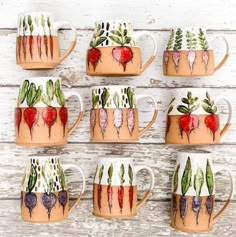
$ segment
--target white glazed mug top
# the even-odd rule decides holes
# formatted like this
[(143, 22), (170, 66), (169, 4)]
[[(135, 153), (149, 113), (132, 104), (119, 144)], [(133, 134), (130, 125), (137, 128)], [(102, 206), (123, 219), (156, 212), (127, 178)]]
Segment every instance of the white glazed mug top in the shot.
[(20, 36), (31, 36), (29, 35), (38, 36), (45, 36), (43, 35), (50, 36), (57, 36), (57, 30), (54, 26), (54, 18), (51, 12), (24, 12), (24, 13), (20, 13), (18, 16), (18, 23), (17, 27), (18, 27), (17, 35)]
[[(177, 189), (175, 193), (183, 196), (182, 189), (182, 181), (185, 170), (188, 165), (188, 171), (190, 170), (189, 174), (191, 174), (191, 178), (190, 185), (187, 192), (184, 195), (191, 196), (195, 196), (197, 195), (195, 187), (199, 187), (199, 182), (203, 182), (200, 193), (200, 196), (206, 196), (213, 195), (215, 194), (215, 190), (214, 171), (212, 163), (212, 155), (210, 152), (202, 150), (196, 150), (196, 151), (189, 149), (191, 150), (182, 150), (178, 152), (177, 153), (177, 157), (174, 176), (178, 177), (178, 182)], [(207, 182), (211, 179), (207, 178), (210, 172), (213, 182), (213, 186), (212, 193), (209, 192), (208, 186)], [(172, 185), (172, 192), (174, 189), (174, 182)], [(174, 177), (173, 178), (173, 183), (174, 181)], [(185, 174), (186, 175), (187, 171)]]

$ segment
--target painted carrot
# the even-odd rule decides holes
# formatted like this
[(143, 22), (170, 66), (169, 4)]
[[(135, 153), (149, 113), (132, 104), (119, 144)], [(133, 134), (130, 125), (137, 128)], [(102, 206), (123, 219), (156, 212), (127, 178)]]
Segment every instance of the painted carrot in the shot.
[(24, 57), (24, 60), (26, 60), (26, 54), (27, 40), (27, 36), (25, 34), (26, 30), (27, 32), (28, 27), (26, 23), (26, 20), (24, 16), (23, 21), (23, 34), (22, 45)]
[(40, 35), (38, 35), (37, 38), (37, 45), (38, 53), (41, 60), (42, 51), (41, 47), (41, 43), (42, 39)]
[(110, 213), (111, 213), (112, 205), (112, 198), (113, 192), (111, 184), (112, 184), (113, 167), (112, 163), (109, 167), (108, 172), (108, 176), (107, 183), (108, 181), (107, 192), (107, 199)]
[(122, 164), (120, 168), (120, 187), (118, 189), (118, 201), (120, 209), (120, 213), (122, 214), (123, 205), (124, 191), (123, 183), (125, 182), (124, 177), (124, 172), (125, 172), (124, 168), (124, 164)]
[(99, 170), (99, 182), (97, 192), (97, 200), (99, 211), (101, 211), (101, 204), (102, 192), (102, 188), (101, 181), (103, 176), (104, 166), (105, 165), (102, 165)]
[(129, 181), (130, 186), (129, 189), (129, 200), (130, 212), (132, 212), (133, 204), (134, 189), (133, 186), (133, 171), (131, 166), (129, 165), (128, 169)]
[(43, 28), (44, 32), (43, 41), (44, 44), (46, 57), (48, 58), (48, 40), (45, 30), (45, 19), (44, 15), (41, 15), (41, 24)]
[(127, 124), (130, 135), (131, 137), (134, 129), (134, 121), (135, 117), (134, 119), (135, 114), (134, 116), (133, 100), (133, 96), (134, 94), (130, 86), (129, 88), (128, 86), (127, 90), (127, 94), (129, 106), (127, 113)]
[(99, 95), (95, 95), (95, 93), (96, 92), (92, 91), (92, 109), (90, 111), (90, 127), (93, 135), (94, 137), (94, 131), (96, 123), (96, 114), (95, 107), (97, 106), (99, 99)]
[(116, 92), (113, 97), (114, 105), (115, 103), (116, 108), (113, 113), (113, 120), (114, 126), (115, 126), (117, 130), (117, 135), (119, 139), (119, 137), (120, 129), (122, 125), (123, 121), (123, 116), (122, 109), (119, 108), (119, 96), (117, 92)]
[(49, 30), (49, 36), (50, 34), (49, 39), (50, 51), (51, 55), (51, 59), (53, 59), (53, 38), (51, 34), (51, 23), (49, 17), (47, 19), (47, 23)]
[(32, 19), (30, 15), (28, 17), (28, 23), (30, 31), (29, 42), (29, 49), (31, 57), (32, 60), (33, 58), (33, 47), (34, 41), (32, 33), (34, 28), (32, 23)]
[(106, 103), (109, 97), (109, 93), (107, 89), (108, 88), (104, 88), (102, 93), (101, 96), (102, 104), (102, 108), (99, 109), (99, 123), (101, 130), (103, 138), (104, 140), (104, 134), (108, 123), (107, 118), (107, 112), (105, 108)]

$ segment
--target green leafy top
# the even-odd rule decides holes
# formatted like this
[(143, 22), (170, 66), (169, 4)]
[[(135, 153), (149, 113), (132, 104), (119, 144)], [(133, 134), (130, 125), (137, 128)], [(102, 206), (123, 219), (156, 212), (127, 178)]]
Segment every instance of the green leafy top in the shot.
[(201, 49), (206, 50), (209, 48), (208, 43), (203, 30), (200, 28), (199, 27), (198, 40), (199, 38), (199, 43), (201, 47)]
[(19, 90), (18, 101), (18, 106), (24, 102), (26, 98), (29, 86), (29, 82), (28, 80), (24, 80), (23, 84), (22, 85)]
[(108, 172), (108, 177), (107, 181), (110, 186), (112, 182), (113, 169), (113, 167), (112, 163), (109, 167)]
[(178, 187), (178, 174), (179, 172), (180, 164), (179, 164), (176, 169), (174, 174), (173, 183), (173, 192), (176, 192)]
[(130, 186), (132, 186), (133, 180), (133, 171), (131, 166), (129, 163), (128, 172), (129, 178), (129, 182)]
[(42, 94), (42, 86), (38, 86), (38, 88), (35, 87), (37, 86), (33, 83), (30, 83), (30, 85), (28, 89), (26, 98), (27, 104), (29, 107), (33, 107), (34, 105), (40, 101)]
[(195, 175), (194, 176), (194, 188), (196, 192), (196, 195), (199, 196), (200, 196), (202, 187), (204, 183), (204, 174), (201, 168), (199, 167), (198, 167)]
[(172, 28), (169, 40), (167, 44), (166, 50), (169, 50), (173, 48), (174, 39), (175, 33), (173, 29)]
[(99, 184), (101, 184), (102, 177), (103, 175), (104, 165), (102, 165), (99, 170)]
[(207, 160), (206, 171), (206, 181), (208, 189), (210, 195), (212, 195), (214, 186), (214, 182), (213, 173), (210, 165), (209, 160)]
[(29, 177), (27, 191), (30, 192), (32, 191), (35, 186), (37, 179), (37, 172), (35, 167), (32, 163), (31, 166), (30, 173)]
[(95, 95), (94, 91), (92, 91), (92, 108), (94, 109), (97, 104), (99, 100), (99, 95)]
[(183, 36), (182, 31), (179, 27), (176, 32), (175, 40), (174, 49), (174, 50), (179, 51), (177, 50), (181, 50), (182, 46), (182, 40)]
[(127, 93), (128, 101), (130, 108), (133, 108), (133, 99), (134, 93), (131, 88), (132, 87), (128, 87), (127, 89)]
[(125, 181), (124, 178), (125, 168), (124, 170), (124, 165), (123, 163), (120, 167), (120, 185), (122, 186)]
[(106, 104), (109, 97), (109, 92), (106, 87), (105, 89), (104, 87), (102, 94), (101, 95), (102, 104), (102, 108), (104, 108)]
[(168, 106), (169, 106), (167, 113), (168, 114), (173, 110), (173, 106), (172, 103), (174, 102), (175, 98), (172, 98), (172, 99), (169, 104)]
[(190, 49), (196, 49), (197, 43), (197, 39), (195, 34), (189, 31), (187, 31), (186, 34), (187, 44), (187, 48)]
[(51, 23), (49, 17), (47, 19), (47, 23), (49, 30), (50, 36), (51, 34)]
[(93, 48), (97, 47), (104, 42), (107, 38), (106, 36), (101, 36), (103, 35), (105, 31), (101, 29), (101, 25), (99, 24), (98, 24), (96, 32), (93, 35), (92, 40), (91, 40), (89, 45), (90, 45), (91, 48)]
[(183, 105), (179, 105), (177, 108), (177, 110), (181, 113), (186, 114), (190, 114), (196, 110), (198, 109), (199, 105), (200, 104), (196, 104), (198, 100), (198, 97), (192, 97), (192, 93), (189, 91), (187, 94), (187, 98), (182, 98), (182, 102), (188, 106)]
[(119, 95), (116, 91), (113, 97), (113, 100), (116, 107), (117, 108), (119, 108)]
[(41, 24), (43, 27), (44, 29), (45, 25), (45, 18), (43, 14), (41, 16)]
[(28, 23), (30, 30), (32, 36), (33, 29), (34, 29), (31, 16), (29, 14), (28, 17)]
[(59, 181), (61, 185), (63, 191), (65, 188), (65, 175), (62, 168), (61, 167), (60, 165), (59, 168)]
[(47, 106), (51, 106), (51, 103), (54, 97), (54, 84), (52, 80), (48, 80), (46, 83), (46, 94), (44, 94), (42, 95), (42, 99), (43, 103), (47, 105)]
[(130, 37), (127, 35), (128, 33), (127, 29), (122, 29), (122, 25), (120, 23), (118, 30), (111, 30), (112, 36), (109, 36), (110, 39), (119, 45), (124, 46), (125, 44), (129, 44), (131, 41), (131, 37)]
[(211, 100), (211, 99), (208, 92), (206, 92), (206, 98), (203, 100), (204, 104), (203, 103), (202, 107), (207, 113), (214, 114), (217, 112), (217, 106), (215, 106), (215, 104), (214, 100)]
[(26, 30), (27, 32), (28, 26), (29, 25), (27, 25), (25, 16), (24, 16), (22, 24), (24, 33)]
[(60, 82), (59, 78), (55, 83), (55, 87), (54, 91), (58, 104), (63, 107), (65, 106), (65, 97), (63, 92), (61, 88)]
[(190, 158), (188, 157), (185, 167), (182, 178), (181, 183), (181, 190), (183, 195), (185, 195), (186, 194), (188, 190), (191, 185), (191, 178), (192, 174), (191, 163)]

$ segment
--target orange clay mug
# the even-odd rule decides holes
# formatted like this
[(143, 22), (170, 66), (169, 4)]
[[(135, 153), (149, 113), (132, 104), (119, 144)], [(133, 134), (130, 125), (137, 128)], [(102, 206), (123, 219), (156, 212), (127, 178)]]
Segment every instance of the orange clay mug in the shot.
[[(105, 158), (99, 158), (95, 175), (93, 189), (93, 214), (98, 217), (109, 218), (131, 218), (137, 214), (137, 210), (145, 203), (151, 194), (154, 186), (154, 174), (151, 168), (143, 165), (139, 166), (135, 166), (132, 158), (126, 158), (115, 155), (109, 155)], [(137, 191), (136, 176), (138, 172), (143, 169), (146, 169), (151, 177), (150, 186), (148, 190), (140, 202), (137, 202)]]
[[(83, 112), (83, 103), (79, 94), (75, 92), (69, 92), (63, 93), (61, 87), (61, 78), (55, 77), (34, 77), (32, 78), (28, 78), (24, 80), (19, 90), (18, 102), (15, 111), (15, 120), (16, 142), (17, 145), (32, 146), (47, 146), (62, 145), (67, 143), (68, 136), (73, 132), (80, 122)], [(68, 129), (68, 110), (65, 103), (65, 97), (68, 98), (71, 96), (75, 96), (78, 98), (81, 110), (76, 121), (72, 127)]]
[[(231, 172), (228, 168), (212, 165), (212, 155), (209, 151), (195, 150), (185, 150), (177, 152), (177, 160), (173, 177), (172, 185), (171, 225), (174, 229), (191, 232), (202, 232), (211, 230), (214, 222), (223, 212), (229, 204), (233, 196), (234, 186), (234, 181)], [(216, 214), (214, 214), (215, 194), (215, 177), (213, 175), (222, 171), (227, 171), (231, 180), (231, 187), (230, 196), (221, 210)]]
[[(90, 111), (90, 135), (91, 141), (96, 142), (125, 142), (138, 141), (139, 137), (145, 133), (152, 125), (155, 121), (157, 116), (157, 105), (155, 100), (152, 95), (137, 95), (135, 91), (135, 87), (131, 86), (115, 86), (95, 86), (91, 88), (92, 104), (92, 108)], [(145, 128), (139, 130), (138, 117), (138, 113), (137, 102), (144, 98), (149, 98), (152, 100), (155, 109), (154, 114), (151, 120)]]
[[(60, 157), (56, 156), (46, 155), (38, 155), (34, 156), (30, 156), (28, 159), (25, 171), (22, 182), (21, 203), (21, 213), (23, 221), (36, 222), (45, 222), (58, 221), (66, 219), (73, 209), (76, 207), (80, 200), (85, 188), (85, 180), (84, 173), (78, 165), (72, 164), (68, 164), (62, 165), (60, 161)], [(77, 199), (71, 207), (69, 207), (69, 192), (66, 183), (64, 171), (69, 169), (73, 169), (79, 171), (82, 177), (82, 189)]]
[[(166, 121), (166, 133), (165, 140), (167, 144), (182, 144), (186, 145), (211, 144), (215, 144), (219, 143), (222, 136), (227, 132), (231, 125), (232, 110), (232, 106), (229, 100), (225, 98), (218, 98), (212, 95), (212, 91), (210, 89), (190, 88), (182, 88), (174, 90), (171, 101), (170, 100)], [(219, 112), (217, 105), (221, 101), (226, 102), (228, 109), (228, 113), (229, 113), (227, 122), (221, 131), (220, 127)]]
[(226, 45), (226, 53), (224, 57), (220, 63), (215, 67), (214, 58), (214, 52), (209, 47), (205, 30), (201, 28), (186, 28), (182, 29), (180, 28), (171, 30), (169, 41), (163, 55), (163, 71), (164, 75), (169, 76), (178, 76), (183, 77), (198, 76), (206, 76), (211, 75), (220, 68), (221, 68), (228, 58), (229, 56), (229, 46), (227, 41), (223, 36), (218, 36), (223, 39)]
[[(87, 61), (86, 65), (87, 67), (86, 71), (87, 75), (99, 76), (104, 75), (114, 76), (139, 75), (151, 64), (155, 57), (157, 49), (157, 44), (154, 35), (149, 32), (144, 31), (142, 32), (133, 32), (132, 26), (129, 22), (122, 20), (106, 20), (104, 21), (97, 21), (95, 24), (95, 31), (92, 38), (90, 42), (89, 48), (87, 52)], [(140, 48), (137, 43), (140, 38), (145, 35), (151, 37), (154, 47), (152, 55), (147, 62), (143, 65), (142, 63), (141, 52)]]
[[(17, 64), (26, 69), (49, 69), (53, 68), (57, 65), (69, 55), (73, 50), (76, 44), (77, 35), (76, 34), (76, 29), (69, 23), (65, 21), (58, 22), (54, 21), (52, 14), (47, 12), (29, 12), (27, 13), (23, 13), (19, 15), (18, 24), (17, 42), (16, 53)], [(69, 47), (61, 57), (57, 31), (68, 24), (72, 30), (72, 41)]]

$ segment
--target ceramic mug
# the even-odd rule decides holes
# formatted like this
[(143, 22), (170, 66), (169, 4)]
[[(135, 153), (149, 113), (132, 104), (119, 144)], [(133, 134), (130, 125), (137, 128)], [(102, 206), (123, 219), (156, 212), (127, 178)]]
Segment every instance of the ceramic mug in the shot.
[[(22, 181), (21, 204), (21, 213), (23, 221), (36, 222), (47, 222), (64, 220), (78, 204), (85, 189), (85, 178), (84, 174), (82, 170), (78, 165), (72, 164), (66, 164), (62, 165), (59, 156), (41, 155), (35, 156), (30, 156), (27, 162), (25, 172)], [(79, 171), (82, 177), (82, 189), (78, 197), (72, 206), (69, 207), (69, 192), (66, 183), (65, 176), (64, 172), (69, 169), (73, 169)]]
[[(175, 89), (170, 102), (169, 105), (166, 123), (166, 133), (165, 140), (167, 144), (187, 144), (191, 145), (204, 144), (215, 144), (219, 143), (222, 136), (227, 132), (231, 125), (232, 110), (232, 106), (229, 100), (225, 98), (221, 97), (213, 96), (211, 89), (189, 88), (182, 88), (178, 89)], [(220, 121), (219, 114), (218, 105), (220, 101), (226, 102), (228, 109), (228, 118), (227, 122), (221, 130), (220, 128)]]
[[(133, 86), (117, 86), (95, 86), (91, 88), (91, 95), (92, 107), (90, 111), (90, 135), (91, 141), (96, 142), (123, 142), (138, 141), (139, 137), (145, 133), (152, 125), (155, 121), (157, 116), (157, 105), (155, 100), (152, 95), (140, 95), (136, 94), (136, 88)], [(137, 102), (145, 98), (149, 98), (152, 100), (155, 109), (154, 114), (151, 120), (145, 128), (139, 130), (138, 119), (138, 111)]]
[[(55, 67), (71, 53), (75, 47), (77, 38), (76, 29), (69, 23), (65, 21), (55, 21), (52, 14), (47, 12), (29, 12), (25, 13), (19, 14), (18, 23), (17, 42), (16, 53), (17, 64), (26, 69), (50, 69)], [(72, 40), (70, 45), (63, 55), (60, 55), (60, 49), (58, 35), (58, 30), (65, 26), (69, 26), (72, 31)]]
[[(93, 192), (93, 214), (98, 217), (109, 218), (131, 218), (136, 215), (137, 211), (145, 202), (151, 194), (154, 186), (154, 174), (151, 168), (147, 166), (143, 165), (139, 166), (135, 166), (132, 158), (126, 158), (115, 155), (109, 155), (105, 158), (103, 157), (98, 159), (96, 171), (94, 179)], [(151, 178), (149, 190), (147, 191), (141, 201), (137, 203), (137, 191), (136, 176), (138, 172), (143, 169), (146, 169), (148, 172)]]
[[(199, 150), (186, 150), (177, 152), (177, 159), (172, 184), (172, 196), (171, 219), (171, 226), (176, 229), (184, 231), (197, 232), (208, 231), (212, 229), (213, 224), (220, 216), (229, 204), (232, 197), (233, 197), (234, 185), (233, 177), (229, 169), (221, 166), (212, 165), (212, 155), (210, 152)], [(231, 180), (231, 189), (229, 198), (221, 209), (217, 214), (214, 214), (215, 194), (215, 185), (216, 181), (214, 175), (222, 171), (227, 171)]]
[(227, 40), (221, 36), (215, 37), (223, 39), (226, 45), (226, 53), (224, 57), (220, 63), (216, 67), (214, 60), (214, 51), (209, 47), (206, 32), (203, 28), (188, 28), (180, 29), (182, 28), (171, 29), (170, 37), (165, 51), (163, 55), (163, 74), (167, 76), (180, 76), (184, 77), (197, 76), (206, 76), (211, 75), (220, 68), (221, 68), (228, 58), (229, 56), (229, 46)]
[[(95, 75), (99, 76), (104, 75), (114, 76), (118, 75), (122, 76), (129, 75), (139, 75), (151, 64), (155, 57), (157, 49), (157, 44), (154, 35), (149, 32), (145, 31), (141, 32), (133, 32), (133, 28), (130, 22), (123, 20), (114, 20), (110, 19), (112, 20), (98, 21), (95, 24), (95, 30), (87, 51), (87, 56), (86, 71), (87, 75)], [(141, 50), (137, 42), (141, 37), (145, 35), (151, 37), (154, 47), (152, 55), (146, 63), (142, 65)]]
[[(76, 92), (63, 92), (61, 86), (61, 78), (57, 77), (33, 77), (31, 78), (26, 78), (22, 83), (19, 90), (18, 102), (15, 111), (15, 122), (16, 144), (27, 146), (47, 146), (62, 145), (67, 143), (68, 136), (72, 133), (79, 124), (83, 113), (83, 103), (80, 95)], [(65, 99), (71, 96), (77, 96), (80, 106), (80, 111), (76, 121), (72, 127), (68, 129), (68, 110), (66, 106)]]

